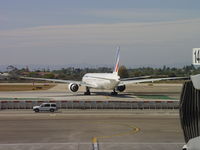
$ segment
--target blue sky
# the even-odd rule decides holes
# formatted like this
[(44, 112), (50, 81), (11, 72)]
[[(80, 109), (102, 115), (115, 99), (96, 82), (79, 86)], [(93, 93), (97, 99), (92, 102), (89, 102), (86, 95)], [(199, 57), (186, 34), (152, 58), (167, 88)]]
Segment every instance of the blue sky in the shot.
[(199, 0), (115, 0), (42, 0), (0, 0), (0, 64), (57, 64), (91, 64), (95, 65), (108, 64), (113, 64), (116, 48), (119, 44), (121, 47), (121, 63), (129, 67), (140, 66), (157, 66), (179, 64), (187, 64), (191, 63), (191, 53), (193, 47), (200, 47), (199, 43), (200, 37), (200, 12), (199, 8), (200, 4)]
[(143, 22), (166, 21), (172, 21), (180, 19), (184, 19), (199, 18), (199, 7), (200, 1), (196, 0), (190, 0), (192, 1), (184, 0), (124, 0), (126, 1), (118, 0), (100, 0), (102, 1), (94, 0), (31, 0), (0, 0), (0, 14), (1, 24), (0, 29), (8, 29), (39, 26), (46, 25), (53, 25), (76, 24), (105, 23), (111, 23), (134, 22)]

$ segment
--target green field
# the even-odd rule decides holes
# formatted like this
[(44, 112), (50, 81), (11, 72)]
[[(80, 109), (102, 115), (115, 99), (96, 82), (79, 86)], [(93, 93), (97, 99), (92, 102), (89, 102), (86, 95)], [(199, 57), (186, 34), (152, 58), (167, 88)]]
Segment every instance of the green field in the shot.
[(145, 99), (165, 99), (166, 100), (167, 99), (172, 100), (176, 100), (176, 98), (174, 98), (164, 95), (138, 95), (137, 97)]

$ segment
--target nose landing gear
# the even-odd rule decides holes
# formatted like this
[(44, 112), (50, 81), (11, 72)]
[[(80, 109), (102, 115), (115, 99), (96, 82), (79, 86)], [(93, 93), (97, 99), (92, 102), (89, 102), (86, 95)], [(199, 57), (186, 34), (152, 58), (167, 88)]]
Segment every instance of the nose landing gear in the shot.
[(86, 87), (86, 92), (84, 92), (84, 95), (91, 95), (90, 91), (88, 87)]
[(118, 94), (114, 88), (113, 92), (111, 92), (112, 97), (113, 96), (118, 95)]

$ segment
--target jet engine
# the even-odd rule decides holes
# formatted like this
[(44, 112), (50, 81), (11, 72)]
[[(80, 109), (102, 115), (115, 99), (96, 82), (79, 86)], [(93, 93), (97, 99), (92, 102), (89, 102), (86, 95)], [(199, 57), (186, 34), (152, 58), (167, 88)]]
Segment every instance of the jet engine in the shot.
[(124, 85), (119, 85), (121, 86), (117, 86), (116, 90), (120, 92), (123, 92), (126, 88), (126, 86)]
[(75, 83), (71, 83), (68, 85), (68, 89), (72, 92), (77, 92), (79, 88), (79, 85)]

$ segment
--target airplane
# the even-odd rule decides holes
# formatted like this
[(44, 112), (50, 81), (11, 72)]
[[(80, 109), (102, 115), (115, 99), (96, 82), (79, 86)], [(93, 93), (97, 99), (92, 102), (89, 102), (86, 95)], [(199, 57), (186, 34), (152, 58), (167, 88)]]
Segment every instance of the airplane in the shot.
[(0, 71), (0, 80), (7, 80), (11, 78), (11, 75), (8, 73), (1, 73)]
[(49, 81), (63, 83), (67, 83), (68, 85), (68, 89), (72, 92), (76, 92), (78, 91), (80, 86), (84, 86), (86, 88), (86, 92), (85, 90), (84, 95), (91, 95), (90, 89), (97, 89), (108, 90), (112, 90), (111, 95), (116, 95), (119, 93), (117, 92), (122, 92), (126, 89), (126, 85), (130, 84), (147, 82), (151, 82), (163, 80), (170, 80), (179, 79), (183, 79), (183, 77), (178, 77), (160, 78), (156, 78), (146, 79), (150, 77), (148, 76), (144, 76), (132, 78), (127, 78), (121, 79), (119, 75), (118, 74), (119, 69), (120, 51), (120, 47), (117, 48), (117, 52), (116, 63), (113, 72), (114, 73), (89, 73), (85, 74), (82, 78), (82, 81), (75, 81), (69, 80), (53, 79), (41, 78), (25, 77), (21, 77), (19, 78), (25, 79), (36, 80)]

